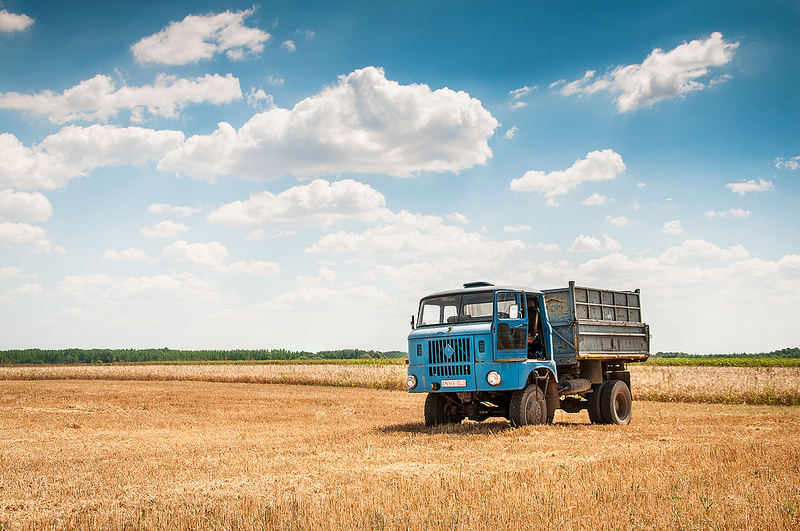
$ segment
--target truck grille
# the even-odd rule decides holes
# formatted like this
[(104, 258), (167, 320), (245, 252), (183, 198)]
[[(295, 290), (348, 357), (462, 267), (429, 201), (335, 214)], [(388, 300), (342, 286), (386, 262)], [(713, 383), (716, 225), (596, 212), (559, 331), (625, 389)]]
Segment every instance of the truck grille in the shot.
[(429, 376), (445, 377), (456, 376), (466, 376), (471, 375), (471, 343), (470, 338), (448, 338), (450, 339), (431, 340), (428, 344), (428, 352)]

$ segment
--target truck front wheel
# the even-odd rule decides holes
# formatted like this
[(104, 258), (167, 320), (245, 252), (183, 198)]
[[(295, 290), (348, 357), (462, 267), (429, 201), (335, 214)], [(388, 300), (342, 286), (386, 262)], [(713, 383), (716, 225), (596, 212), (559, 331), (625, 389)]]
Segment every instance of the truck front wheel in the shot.
[(632, 414), (632, 399), (630, 390), (625, 382), (621, 380), (612, 380), (605, 383), (602, 387), (600, 395), (600, 400), (601, 412), (604, 423), (622, 425), (627, 425), (630, 423)]
[(534, 424), (543, 424), (548, 421), (547, 406), (544, 393), (538, 385), (531, 383), (524, 388), (513, 393), (509, 405), (509, 419), (513, 426), (522, 426)]
[(425, 425), (430, 427), (450, 423), (460, 423), (465, 417), (463, 410), (456, 405), (451, 403), (444, 395), (440, 394), (429, 393), (426, 398), (424, 410)]

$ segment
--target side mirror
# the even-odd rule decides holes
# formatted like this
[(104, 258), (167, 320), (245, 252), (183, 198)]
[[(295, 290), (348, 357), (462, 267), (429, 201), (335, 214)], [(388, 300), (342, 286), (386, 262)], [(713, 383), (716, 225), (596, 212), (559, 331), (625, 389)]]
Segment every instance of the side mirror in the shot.
[(412, 330), (415, 329), (415, 322), (414, 315), (412, 315), (411, 318), (411, 326)]

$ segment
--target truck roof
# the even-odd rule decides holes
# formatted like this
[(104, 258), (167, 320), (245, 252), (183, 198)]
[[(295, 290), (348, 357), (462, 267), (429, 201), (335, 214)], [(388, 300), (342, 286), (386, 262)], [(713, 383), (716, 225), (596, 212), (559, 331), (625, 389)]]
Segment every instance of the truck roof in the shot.
[(500, 290), (507, 290), (522, 291), (529, 293), (542, 295), (542, 291), (526, 287), (506, 285), (497, 286), (486, 282), (470, 282), (472, 283), (467, 283), (461, 288), (448, 290), (432, 293), (421, 298), (424, 299), (434, 297), (466, 293), (479, 292), (492, 292)]

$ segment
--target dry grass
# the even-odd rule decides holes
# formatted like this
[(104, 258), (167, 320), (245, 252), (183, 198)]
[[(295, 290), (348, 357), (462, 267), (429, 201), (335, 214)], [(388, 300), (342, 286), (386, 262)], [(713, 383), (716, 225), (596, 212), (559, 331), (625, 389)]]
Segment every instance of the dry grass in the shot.
[(283, 364), (239, 363), (233, 364), (215, 363), (211, 364), (140, 364), (40, 366), (28, 366), (0, 367), (0, 379), (16, 380), (21, 379), (43, 380), (62, 379), (84, 379), (154, 381), (203, 381), (207, 382), (318, 385), (342, 387), (359, 387), (377, 389), (405, 390), (406, 366), (398, 364), (309, 364)]
[[(406, 367), (398, 364), (363, 365), (319, 364), (239, 364), (99, 365), (68, 366), (0, 367), (0, 380), (92, 379), (152, 381), (194, 381), (242, 383), (295, 384), (397, 390), (405, 390)], [(639, 400), (712, 403), (771, 405), (800, 405), (800, 367), (701, 367), (630, 364), (634, 398)]]
[(3, 381), (0, 408), (0, 525), (10, 529), (441, 529), (486, 530), (509, 529), (797, 529), (800, 525), (800, 407), (786, 407), (636, 402), (632, 426), (589, 426), (586, 413), (556, 415), (556, 425), (511, 429), (502, 421), (428, 429), (421, 423), (423, 396), (369, 389), (172, 381), (158, 382), (83, 380), (33, 381)]
[(630, 364), (630, 370), (634, 395), (637, 400), (668, 401), (735, 404), (800, 405), (800, 368), (794, 367), (706, 367), (638, 365)]

